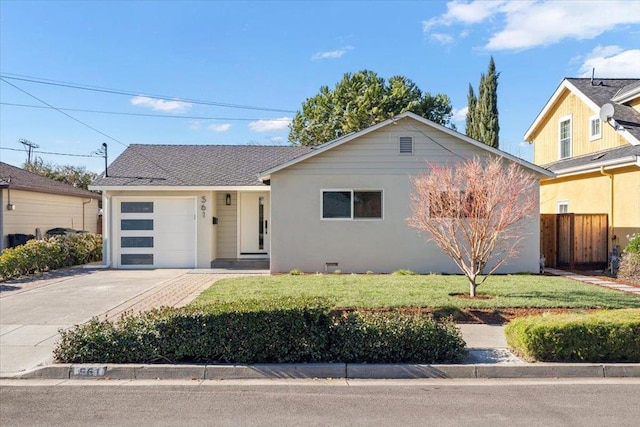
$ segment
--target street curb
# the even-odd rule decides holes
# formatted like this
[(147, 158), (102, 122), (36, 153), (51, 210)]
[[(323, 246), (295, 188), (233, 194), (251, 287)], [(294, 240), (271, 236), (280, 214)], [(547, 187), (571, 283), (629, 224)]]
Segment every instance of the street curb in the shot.
[(305, 379), (322, 378), (345, 379), (453, 379), (564, 378), (640, 378), (640, 364), (614, 364), (542, 363), (518, 365), (475, 364), (469, 365), (385, 364), (366, 364), (320, 363), (318, 364), (267, 364), (245, 365), (162, 365), (134, 364), (118, 365), (96, 364), (58, 364), (45, 366), (26, 372), (8, 376), (0, 376), (4, 379), (92, 379), (115, 380), (160, 379), (173, 380), (227, 380), (250, 379)]

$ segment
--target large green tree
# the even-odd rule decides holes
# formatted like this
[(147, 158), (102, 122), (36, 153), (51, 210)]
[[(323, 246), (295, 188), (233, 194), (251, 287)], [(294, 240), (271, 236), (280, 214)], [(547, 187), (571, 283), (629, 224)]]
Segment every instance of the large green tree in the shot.
[(304, 102), (301, 110), (296, 113), (290, 126), (289, 140), (292, 144), (310, 146), (324, 143), (346, 134), (359, 131), (401, 113), (410, 111), (442, 125), (449, 125), (452, 108), (448, 95), (438, 94), (431, 96), (429, 92), (424, 92), (411, 80), (403, 76), (395, 76), (385, 80), (372, 71), (363, 70), (355, 73), (346, 73), (332, 90), (327, 86), (322, 86), (318, 94)]
[(481, 73), (478, 95), (476, 99), (472, 88), (469, 84), (468, 107), (465, 131), (467, 135), (475, 139), (495, 148), (499, 148), (499, 124), (498, 101), (497, 90), (499, 73), (497, 73), (493, 57), (491, 57), (486, 75)]
[(89, 184), (97, 177), (96, 173), (87, 170), (85, 166), (61, 165), (56, 165), (49, 162), (45, 162), (42, 158), (38, 157), (31, 163), (25, 162), (23, 169), (46, 177), (57, 181), (76, 186), (77, 188), (88, 189)]

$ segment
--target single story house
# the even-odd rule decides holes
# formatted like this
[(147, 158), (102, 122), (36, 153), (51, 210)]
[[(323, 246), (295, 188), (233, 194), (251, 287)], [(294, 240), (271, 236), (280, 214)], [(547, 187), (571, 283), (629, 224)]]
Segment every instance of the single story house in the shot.
[[(456, 267), (434, 244), (429, 243), (405, 222), (410, 215), (409, 199), (412, 188), (410, 178), (426, 169), (426, 162), (452, 163), (478, 156), (501, 156), (520, 165), (539, 177), (554, 176), (551, 172), (411, 113), (404, 113), (389, 120), (315, 147), (276, 146), (130, 145), (109, 167), (107, 177), (100, 176), (90, 188), (103, 191), (105, 263), (112, 268), (193, 268), (207, 268), (228, 260), (266, 260), (272, 273), (298, 269), (308, 272), (340, 271), (345, 272), (391, 272), (398, 269), (410, 269), (417, 272), (456, 273)], [(529, 235), (518, 258), (502, 268), (501, 272), (537, 272), (539, 267), (539, 219), (536, 213), (528, 225)]]
[(33, 235), (44, 234), (47, 230), (58, 227), (84, 230), (94, 233), (98, 231), (99, 210), (98, 205), (101, 195), (44, 177), (6, 163), (0, 162), (0, 250), (9, 247), (9, 235)]

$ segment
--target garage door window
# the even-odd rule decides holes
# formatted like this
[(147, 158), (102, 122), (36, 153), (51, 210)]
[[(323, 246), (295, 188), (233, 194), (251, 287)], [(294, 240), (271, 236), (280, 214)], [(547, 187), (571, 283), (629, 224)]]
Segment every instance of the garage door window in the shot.
[(121, 219), (121, 230), (153, 230), (153, 219)]
[(153, 237), (121, 237), (121, 247), (126, 248), (153, 248), (154, 244)]
[(153, 265), (153, 254), (121, 254), (121, 265)]
[(154, 213), (154, 202), (121, 202), (121, 213)]

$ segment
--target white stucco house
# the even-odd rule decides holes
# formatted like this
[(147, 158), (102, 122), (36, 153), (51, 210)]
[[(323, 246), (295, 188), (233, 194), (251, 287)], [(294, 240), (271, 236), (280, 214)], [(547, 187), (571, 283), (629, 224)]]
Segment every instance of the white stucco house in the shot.
[[(343, 272), (391, 272), (398, 269), (410, 269), (417, 272), (457, 273), (455, 266), (440, 250), (406, 225), (406, 218), (410, 216), (409, 197), (412, 190), (410, 177), (426, 170), (426, 162), (453, 163), (475, 157), (502, 156), (540, 177), (554, 176), (551, 172), (411, 113), (405, 113), (384, 122), (315, 147), (223, 145), (130, 145), (108, 168), (108, 177), (100, 176), (90, 188), (102, 191), (103, 201), (104, 262), (112, 268), (205, 268), (260, 261), (274, 273), (298, 269), (308, 272), (321, 272), (339, 269)], [(518, 258), (503, 267), (501, 272), (537, 272), (539, 264), (539, 218), (536, 212), (528, 225), (529, 234)]]

